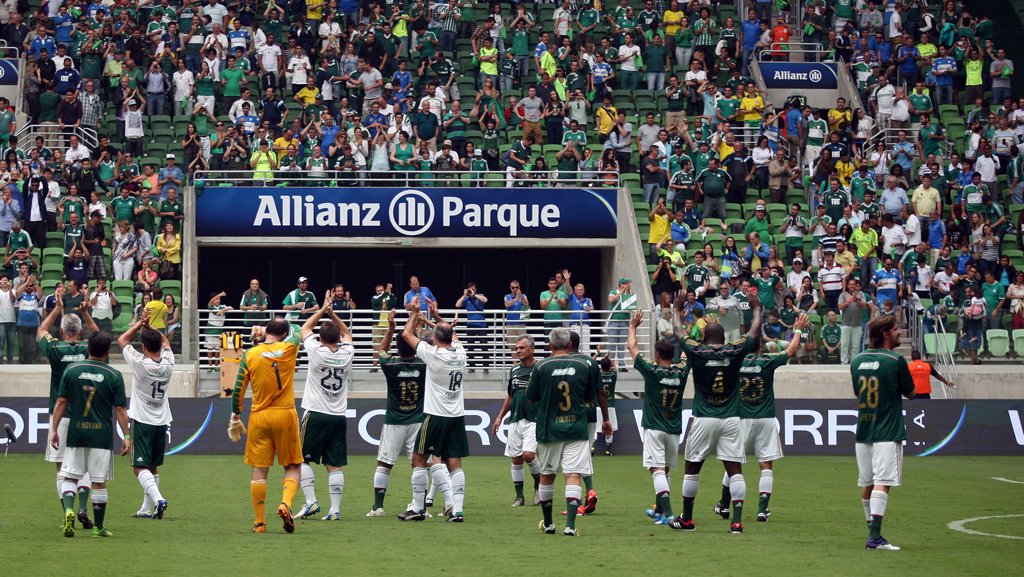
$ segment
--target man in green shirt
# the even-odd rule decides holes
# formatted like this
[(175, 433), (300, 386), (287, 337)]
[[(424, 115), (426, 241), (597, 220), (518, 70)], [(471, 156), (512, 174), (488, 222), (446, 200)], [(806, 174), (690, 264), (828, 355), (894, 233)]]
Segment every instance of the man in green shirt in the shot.
[[(684, 480), (682, 488), (684, 507), (682, 515), (670, 523), (671, 528), (687, 531), (694, 531), (693, 511), (700, 472), (705, 460), (714, 450), (718, 459), (723, 462), (728, 476), (731, 493), (732, 522), (729, 529), (731, 533), (743, 533), (742, 514), (746, 491), (741, 465), (745, 461), (740, 419), (740, 403), (739, 373), (745, 357), (755, 349), (757, 337), (761, 330), (761, 306), (752, 292), (747, 300), (755, 313), (747, 334), (735, 341), (726, 343), (723, 325), (716, 323), (706, 326), (703, 343), (687, 338), (681, 343), (692, 372), (695, 392), (692, 409), (693, 420), (687, 438), (685, 450)], [(678, 299), (672, 321), (674, 333), (680, 340), (686, 336), (679, 319), (684, 300)]]
[(774, 269), (764, 266), (760, 271), (760, 276), (752, 278), (751, 283), (757, 290), (758, 297), (761, 303), (761, 306), (767, 310), (773, 310), (777, 308), (776, 303), (776, 297), (777, 287), (782, 281)]
[(537, 448), (536, 425), (533, 405), (527, 401), (526, 393), (530, 378), (536, 365), (534, 341), (532, 337), (524, 335), (517, 340), (514, 347), (513, 356), (518, 362), (511, 370), (507, 386), (507, 396), (493, 424), (492, 433), (496, 435), (506, 414), (509, 416), (509, 422), (504, 456), (512, 458), (511, 474), (516, 495), (512, 507), (525, 506), (523, 464), (527, 465), (534, 482), (534, 493), (533, 504), (540, 504), (539, 490), (541, 463), (536, 458)]
[(687, 266), (683, 272), (685, 287), (686, 291), (693, 291), (696, 297), (703, 305), (705, 296), (710, 287), (711, 272), (704, 264), (704, 252), (700, 249), (694, 250), (694, 262)]
[(655, 507), (646, 511), (656, 525), (668, 525), (674, 519), (670, 499), (669, 471), (678, 466), (679, 446), (682, 425), (683, 393), (690, 369), (686, 360), (673, 364), (675, 345), (671, 339), (661, 338), (654, 345), (654, 360), (640, 353), (637, 343), (637, 329), (643, 320), (644, 312), (639, 309), (632, 314), (627, 339), (627, 350), (634, 362), (633, 366), (644, 379), (644, 401), (641, 425), (643, 432), (643, 464), (652, 474), (655, 496)]
[(822, 345), (821, 353), (823, 362), (828, 363), (839, 362), (839, 349), (841, 341), (841, 328), (837, 322), (837, 312), (831, 309), (828, 313), (828, 319), (826, 324), (821, 327), (820, 334)]
[(608, 299), (610, 312), (608, 325), (609, 355), (613, 363), (619, 367), (621, 372), (625, 370), (625, 340), (627, 335), (628, 323), (632, 311), (638, 309), (638, 297), (632, 290), (631, 278), (626, 277), (620, 277), (617, 288), (609, 292)]
[(867, 163), (863, 163), (855, 173), (851, 180), (850, 189), (852, 199), (858, 200), (864, 202), (866, 191), (875, 191), (875, 181), (869, 172)]
[(138, 206), (138, 199), (131, 195), (128, 187), (122, 187), (120, 191), (120, 195), (111, 200), (110, 204), (113, 214), (115, 222), (125, 221), (134, 222), (135, 218), (135, 210)]
[(121, 456), (127, 454), (132, 444), (126, 407), (127, 403), (122, 374), (108, 365), (111, 336), (104, 332), (95, 332), (89, 338), (87, 359), (70, 365), (63, 373), (50, 425), (49, 444), (55, 450), (60, 449), (62, 441), (58, 429), (62, 419), (67, 414), (68, 420), (65, 455), (61, 470), (63, 479), (62, 498), (65, 510), (63, 528), (64, 537), (75, 537), (74, 523), (76, 516), (73, 506), (78, 481), (89, 474), (93, 490), (92, 498), (95, 523), (91, 531), (93, 537), (109, 537), (113, 534), (104, 528), (104, 523), (108, 497), (105, 481), (112, 476), (112, 451), (114, 432), (112, 421), (115, 416), (122, 431), (126, 432), (120, 451)]
[(282, 304), (282, 309), (291, 311), (286, 316), (287, 321), (303, 320), (307, 319), (311, 313), (315, 312), (319, 307), (317, 299), (313, 293), (307, 290), (308, 286), (308, 279), (304, 276), (300, 276), (297, 283), (297, 288), (287, 294)]
[(247, 84), (245, 72), (236, 66), (236, 58), (229, 55), (227, 59), (228, 67), (224, 70), (220, 71), (220, 79), (223, 90), (222, 94), (225, 98), (236, 99), (241, 96), (241, 90)]
[[(366, 517), (383, 517), (385, 513), (383, 507), (392, 469), (403, 451), (410, 452), (424, 419), (424, 390), (427, 367), (423, 360), (417, 357), (415, 351), (400, 337), (397, 342), (398, 356), (392, 356), (389, 351), (395, 328), (394, 312), (385, 315), (386, 330), (381, 336), (375, 359), (379, 364), (387, 382), (387, 402), (377, 459), (377, 466), (374, 476), (374, 504)], [(386, 292), (382, 285), (377, 285), (385, 300), (395, 299), (392, 309), (397, 306), (397, 300), (390, 292), (390, 282)]]
[(1002, 317), (1005, 311), (1001, 307), (1005, 301), (1005, 289), (1001, 283), (996, 280), (993, 270), (985, 272), (985, 281), (981, 286), (981, 292), (986, 304), (986, 309), (990, 314), (990, 319), (987, 328), (992, 329), (1002, 329)]
[[(783, 457), (776, 418), (774, 387), (774, 372), (798, 354), (802, 339), (802, 334), (809, 324), (807, 315), (801, 314), (794, 322), (792, 339), (784, 352), (748, 356), (744, 358), (739, 378), (741, 427), (745, 453), (757, 457), (760, 469), (757, 522), (766, 522), (771, 515), (768, 505), (774, 486), (773, 462)], [(716, 513), (728, 519), (731, 496), (728, 477), (723, 479), (722, 498), (715, 508)]]
[(726, 218), (725, 196), (728, 185), (731, 181), (730, 174), (719, 168), (717, 159), (711, 157), (708, 161), (708, 168), (698, 174), (696, 181), (699, 193), (704, 197), (704, 216), (708, 218), (718, 218), (722, 220)]
[[(548, 535), (556, 532), (552, 514), (555, 476), (560, 469), (565, 476), (566, 526), (563, 535), (576, 536), (575, 522), (582, 499), (581, 476), (592, 474), (592, 468), (586, 417), (586, 403), (598, 399), (606, 416), (608, 407), (597, 393), (600, 386), (600, 370), (578, 356), (570, 354), (570, 337), (568, 329), (556, 328), (550, 332), (547, 342), (552, 355), (535, 365), (525, 395), (535, 408), (538, 455), (541, 465), (541, 477), (538, 489), (540, 503), (543, 512), (542, 531)], [(602, 426), (607, 435), (612, 429), (607, 419)]]
[(853, 389), (859, 400), (859, 411), (856, 432), (856, 454), (859, 473), (858, 478), (865, 518), (868, 522), (869, 536), (864, 547), (868, 549), (899, 551), (900, 547), (890, 544), (880, 533), (891, 487), (901, 485), (903, 442), (907, 438), (903, 412), (902, 396), (913, 400), (915, 389), (906, 359), (893, 351), (900, 343), (899, 316), (883, 315), (868, 323), (869, 348), (854, 358), (851, 367)]
[(558, 283), (555, 277), (548, 278), (548, 290), (543, 291), (540, 295), (540, 304), (542, 309), (546, 311), (543, 316), (545, 329), (549, 330), (563, 326), (565, 318), (559, 311), (566, 310), (568, 302), (568, 295)]

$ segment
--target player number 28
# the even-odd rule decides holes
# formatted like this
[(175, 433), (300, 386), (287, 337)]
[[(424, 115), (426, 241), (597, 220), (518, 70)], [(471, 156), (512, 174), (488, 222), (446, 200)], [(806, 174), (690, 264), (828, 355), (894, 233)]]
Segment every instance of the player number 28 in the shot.
[(858, 381), (859, 383), (859, 391), (858, 395), (861, 400), (859, 405), (861, 409), (868, 408), (874, 409), (878, 407), (879, 395), (878, 389), (879, 387), (879, 379), (875, 376), (867, 377), (861, 376)]

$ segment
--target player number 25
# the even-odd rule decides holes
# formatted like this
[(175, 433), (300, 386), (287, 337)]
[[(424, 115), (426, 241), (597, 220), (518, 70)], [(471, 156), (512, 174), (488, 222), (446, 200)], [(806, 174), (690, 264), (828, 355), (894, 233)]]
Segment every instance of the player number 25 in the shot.
[(874, 409), (878, 407), (879, 395), (878, 389), (879, 387), (879, 379), (875, 376), (867, 377), (861, 376), (858, 381), (859, 385), (859, 391), (858, 395), (861, 401), (859, 405), (861, 409), (868, 408)]

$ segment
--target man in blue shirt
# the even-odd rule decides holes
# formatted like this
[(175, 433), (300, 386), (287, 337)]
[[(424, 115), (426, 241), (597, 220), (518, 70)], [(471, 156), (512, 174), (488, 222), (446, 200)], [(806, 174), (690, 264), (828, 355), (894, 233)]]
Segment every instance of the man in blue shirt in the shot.
[(752, 8), (748, 10), (748, 19), (741, 22), (742, 42), (742, 60), (741, 67), (745, 74), (750, 75), (749, 63), (756, 48), (756, 44), (761, 36), (760, 21), (757, 17), (755, 9)]
[(253, 114), (251, 107), (248, 102), (243, 102), (242, 107), (242, 114), (237, 119), (236, 124), (236, 128), (244, 133), (247, 139), (252, 139), (256, 128), (260, 123), (259, 117)]
[(529, 303), (528, 298), (525, 293), (521, 290), (521, 286), (518, 280), (512, 280), (510, 284), (510, 293), (504, 296), (504, 305), (507, 312), (505, 319), (506, 329), (506, 340), (509, 346), (514, 346), (516, 341), (522, 336), (526, 334), (522, 311), (529, 310)]
[(429, 311), (429, 304), (437, 301), (429, 288), (421, 286), (417, 276), (411, 276), (409, 280), (410, 289), (404, 296), (404, 304), (406, 309), (411, 310), (410, 307), (414, 299), (418, 298), (418, 305), (421, 311), (425, 313)]
[(670, 224), (670, 231), (672, 240), (677, 244), (684, 244), (689, 238), (691, 233), (691, 229), (685, 218), (685, 214), (683, 210), (677, 210), (675, 214), (675, 218)]
[(39, 35), (32, 42), (28, 48), (28, 58), (36, 60), (42, 59), (42, 51), (45, 50), (47, 54), (57, 54), (57, 44), (46, 30), (46, 26), (40, 25), (36, 27), (36, 31)]
[(388, 121), (384, 114), (380, 112), (380, 104), (375, 102), (371, 106), (371, 112), (364, 118), (363, 125), (370, 131), (370, 140), (373, 141), (376, 137), (379, 130), (386, 130), (388, 126)]
[(39, 309), (40, 303), (40, 292), (34, 276), (30, 275), (25, 282), (17, 286), (14, 290), (18, 313), (16, 327), (18, 338), (21, 364), (30, 364), (35, 362), (38, 352), (38, 347), (36, 343), (36, 335), (40, 319)]
[(486, 367), (486, 363), (483, 344), (487, 337), (487, 325), (483, 311), (488, 299), (482, 294), (478, 293), (476, 283), (471, 281), (467, 285), (456, 304), (456, 308), (465, 308), (468, 312), (463, 336), (466, 344), (467, 358), (467, 364), (473, 373), (477, 367)]
[(887, 256), (884, 261), (883, 268), (876, 271), (872, 277), (871, 284), (875, 289), (876, 293), (877, 305), (881, 310), (884, 306), (885, 302), (892, 301), (895, 308), (899, 303), (900, 291), (901, 291), (903, 280), (898, 270), (893, 267), (894, 263), (893, 259)]
[[(576, 332), (580, 335), (580, 346), (579, 351), (583, 354), (590, 354), (589, 346), (589, 342), (591, 334), (591, 323), (589, 317), (589, 313), (594, 307), (591, 299), (585, 296), (585, 287), (582, 283), (578, 283), (574, 286), (569, 298), (569, 308), (572, 312), (569, 319), (569, 329)], [(569, 274), (566, 270), (563, 274), (566, 281), (566, 285), (569, 285)]]
[(795, 151), (800, 149), (800, 128), (806, 121), (804, 117), (804, 113), (799, 107), (795, 107), (787, 102), (784, 106), (784, 115), (786, 126), (786, 136), (787, 140), (790, 144), (790, 149)]
[(955, 104), (953, 86), (955, 77), (957, 73), (957, 67), (956, 60), (949, 53), (949, 49), (944, 45), (939, 45), (939, 56), (932, 60), (932, 72), (935, 77), (935, 84), (936, 90), (935, 99), (937, 104)]
[(908, 89), (916, 84), (918, 76), (918, 62), (921, 58), (918, 49), (914, 46), (911, 36), (908, 35), (904, 37), (904, 42), (896, 50), (896, 58), (902, 82)]

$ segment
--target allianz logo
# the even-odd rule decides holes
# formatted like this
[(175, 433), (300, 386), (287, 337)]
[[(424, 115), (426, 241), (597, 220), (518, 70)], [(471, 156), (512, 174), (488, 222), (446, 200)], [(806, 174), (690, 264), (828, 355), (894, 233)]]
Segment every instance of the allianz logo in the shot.
[(400, 371), (397, 376), (397, 378), (420, 378), (420, 371), (415, 370), (413, 371)]
[(390, 202), (385, 213), (387, 224), (382, 222), (382, 202), (318, 202), (314, 195), (261, 195), (252, 226), (295, 227), (383, 227), (388, 226), (402, 236), (417, 236), (426, 232), (439, 220), (443, 228), (455, 226), (466, 228), (503, 228), (511, 238), (518, 236), (521, 229), (538, 228), (553, 229), (559, 227), (561, 215), (559, 205), (521, 202), (517, 203), (472, 203), (455, 196), (442, 196), (438, 208), (432, 198), (422, 191), (409, 189), (400, 192)]
[(814, 83), (822, 82), (823, 76), (819, 70), (812, 70), (808, 72), (796, 72), (785, 70), (777, 70), (773, 72), (772, 80), (797, 81), (808, 81)]
[(575, 368), (571, 367), (563, 368), (556, 369), (552, 371), (552, 376), (571, 376), (576, 374)]

